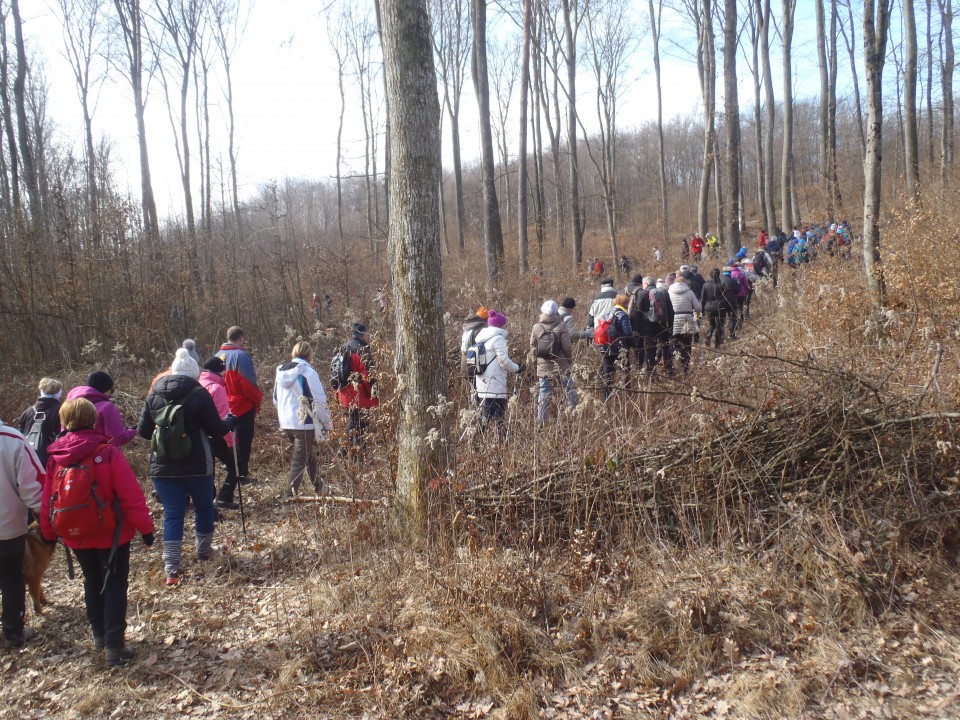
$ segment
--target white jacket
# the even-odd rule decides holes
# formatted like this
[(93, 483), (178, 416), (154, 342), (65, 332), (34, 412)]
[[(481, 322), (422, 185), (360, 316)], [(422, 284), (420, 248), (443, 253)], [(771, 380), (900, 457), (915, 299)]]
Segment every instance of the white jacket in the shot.
[(314, 429), (314, 421), (306, 410), (306, 400), (301, 411), (301, 398), (305, 395), (303, 383), (308, 387), (313, 398), (312, 410), (324, 431), (328, 432), (332, 430), (332, 421), (327, 405), (327, 397), (318, 374), (310, 364), (301, 358), (296, 358), (277, 367), (273, 400), (277, 410), (280, 429), (301, 430)]
[(0, 425), (0, 540), (10, 540), (24, 535), (27, 531), (27, 508), (39, 511), (41, 500), (44, 471), (34, 451), (27, 443), (23, 435), (15, 429), (5, 425)]
[(508, 374), (516, 374), (519, 370), (519, 366), (510, 359), (506, 343), (507, 331), (501, 328), (488, 327), (477, 333), (475, 343), (484, 343), (485, 349), (485, 360), (489, 363), (484, 373), (476, 377), (476, 383), (477, 395), (481, 398), (508, 398)]

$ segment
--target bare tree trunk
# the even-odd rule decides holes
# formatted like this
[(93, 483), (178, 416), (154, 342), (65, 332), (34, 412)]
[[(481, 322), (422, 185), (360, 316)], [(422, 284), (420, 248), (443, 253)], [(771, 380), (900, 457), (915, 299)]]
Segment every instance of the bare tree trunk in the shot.
[(661, 208), (662, 221), (661, 226), (661, 241), (664, 248), (667, 246), (669, 221), (665, 161), (662, 89), (661, 78), (660, 55), (659, 47), (663, 5), (663, 0), (658, 0), (656, 7), (653, 0), (648, 0), (650, 25), (653, 44), (653, 58), (657, 95), (657, 119), (658, 159)]
[(24, 174), (24, 181), (27, 187), (30, 217), (35, 227), (41, 227), (43, 214), (37, 170), (34, 155), (29, 136), (29, 128), (26, 110), (26, 85), (27, 63), (19, 6), (19, 0), (12, 0), (11, 8), (14, 25), (16, 51), (17, 55), (16, 73), (14, 83), (14, 97), (16, 109), (19, 150)]
[(472, 71), (478, 106), (481, 137), (481, 168), (483, 177), (484, 229), (485, 248), (489, 287), (494, 290), (498, 285), (504, 257), (504, 247), (499, 207), (495, 184), (495, 162), (491, 126), (490, 103), (487, 61), (486, 22), (486, 0), (473, 0), (473, 25), (474, 33)]
[(928, 133), (927, 141), (928, 157), (928, 163), (931, 169), (934, 167), (935, 158), (934, 149), (934, 132), (932, 92), (933, 82), (933, 71), (932, 18), (932, 0), (926, 0), (926, 58), (927, 62), (926, 85), (926, 109)]
[(16, 138), (16, 124), (13, 118), (13, 104), (9, 79), (10, 59), (10, 54), (6, 29), (6, 16), (3, 5), (0, 3), (0, 51), (2, 55), (0, 61), (0, 101), (2, 101), (3, 123), (9, 156), (9, 164), (12, 204), (13, 210), (19, 210), (22, 204), (20, 192), (20, 166)]
[(842, 213), (843, 204), (839, 181), (837, 154), (837, 130), (836, 126), (837, 104), (838, 48), (838, 35), (837, 31), (838, 17), (837, 0), (830, 0), (830, 7), (831, 11), (829, 33), (829, 91), (827, 125), (828, 158), (829, 168), (828, 182), (832, 205), (837, 213)]
[(860, 93), (855, 51), (856, 44), (855, 39), (855, 25), (850, 0), (846, 0), (849, 29), (849, 38), (843, 23), (841, 21), (841, 33), (843, 34), (848, 53), (854, 92), (854, 107), (856, 114), (861, 154), (861, 160), (865, 162), (866, 152), (866, 142), (862, 112), (862, 105)]
[(908, 198), (915, 204), (920, 202), (919, 154), (918, 125), (916, 101), (917, 87), (917, 34), (913, 0), (902, 0), (902, 20), (905, 32), (905, 65), (903, 74), (904, 90), (903, 102), (904, 112), (904, 145), (906, 177), (906, 186)]
[(723, 25), (724, 41), (724, 103), (726, 142), (726, 155), (725, 159), (727, 182), (726, 190), (727, 198), (726, 227), (725, 231), (727, 244), (732, 253), (736, 253), (740, 246), (740, 234), (739, 230), (740, 208), (739, 196), (740, 188), (740, 168), (741, 134), (737, 78), (738, 23), (737, 0), (726, 0)]
[(230, 0), (221, 0), (213, 4), (213, 16), (215, 37), (221, 56), (226, 84), (225, 95), (227, 106), (228, 132), (228, 152), (231, 187), (231, 198), (238, 241), (243, 239), (242, 220), (239, 198), (239, 192), (235, 135), (236, 124), (235, 120), (232, 75), (232, 58), (236, 45), (236, 36), (232, 34), (237, 25), (237, 5)]
[(396, 347), (395, 371), (398, 378), (398, 440), (396, 478), (397, 503), (403, 524), (418, 536), (426, 530), (426, 506), (424, 491), (430, 479), (446, 477), (448, 437), (447, 417), (434, 409), (448, 393), (444, 344), (438, 196), (440, 162), (439, 113), (430, 37), (430, 20), (423, 0), (382, 0), (382, 39), (392, 132), (392, 152), (389, 241), (393, 282)]
[(520, 81), (519, 133), (518, 140), (518, 248), (520, 272), (524, 275), (529, 272), (528, 209), (528, 177), (527, 154), (528, 109), (530, 90), (529, 75), (532, 13), (531, 0), (524, 0), (524, 9), (522, 37)]
[(782, 0), (783, 14), (783, 82), (784, 86), (783, 109), (783, 145), (781, 171), (782, 223), (784, 228), (790, 228), (794, 224), (793, 201), (792, 189), (794, 180), (793, 171), (793, 108), (792, 85), (792, 40), (796, 0)]
[[(773, 230), (767, 225), (766, 210), (766, 191), (764, 172), (763, 115), (761, 93), (761, 77), (759, 53), (760, 35), (754, 0), (747, 8), (747, 24), (749, 28), (751, 45), (750, 67), (753, 83), (754, 105), (754, 137), (756, 160), (756, 183), (758, 206), (762, 227), (769, 232)], [(741, 215), (744, 215), (744, 207), (745, 203), (741, 195)], [(741, 188), (744, 181), (741, 175)]]
[(863, 251), (867, 285), (874, 305), (878, 310), (885, 305), (885, 287), (881, 263), (880, 238), (881, 163), (883, 114), (882, 97), (882, 80), (892, 0), (865, 0), (863, 22), (864, 44), (864, 66), (866, 75), (868, 112), (863, 229)]
[(771, 16), (770, 0), (755, 0), (755, 6), (758, 16), (758, 25), (760, 32), (760, 53), (763, 69), (763, 80), (765, 99), (765, 118), (764, 173), (766, 193), (766, 203), (764, 211), (768, 232), (773, 236), (777, 226), (776, 213), (774, 201), (775, 183), (774, 150), (775, 102), (769, 48), (769, 31)]
[(948, 182), (948, 169), (953, 165), (954, 147), (954, 112), (953, 93), (954, 47), (952, 29), (952, 0), (938, 0), (943, 26), (944, 50), (941, 59), (941, 75), (943, 114), (941, 129), (941, 192), (945, 194)]
[[(715, 134), (715, 85), (716, 81), (715, 44), (712, 20), (712, 0), (703, 0), (699, 7), (693, 6), (690, 9), (698, 29), (698, 48), (697, 59), (703, 103), (704, 121), (704, 147), (698, 205), (698, 233), (705, 238), (709, 231), (709, 199), (711, 175), (716, 159), (715, 152), (716, 145)], [(718, 226), (717, 232), (722, 234), (723, 228)]]
[(578, 26), (578, 0), (562, 0), (564, 22), (565, 58), (567, 73), (567, 110), (570, 198), (574, 266), (579, 268), (583, 260), (583, 214), (581, 203), (579, 185), (579, 170), (576, 97), (576, 74), (577, 64), (576, 37)]
[(815, 0), (817, 52), (820, 83), (819, 122), (818, 130), (819, 174), (821, 191), (826, 207), (828, 218), (834, 219), (833, 197), (830, 188), (829, 143), (828, 133), (829, 101), (830, 91), (826, 45), (829, 41), (825, 31), (825, 19), (824, 0)]
[[(383, 78), (384, 101), (386, 108), (386, 119), (384, 131), (385, 143), (384, 172), (384, 195), (387, 200), (385, 210), (385, 222), (389, 226), (390, 214), (390, 202), (389, 204), (392, 161), (392, 146), (391, 137), (392, 129), (390, 109), (390, 97), (387, 91), (387, 81), (384, 73)], [(381, 0), (374, 0), (375, 17), (378, 36), (382, 37)]]
[(537, 21), (538, 15), (535, 11), (532, 18), (532, 34), (537, 37), (536, 47), (533, 53), (533, 74), (532, 101), (534, 113), (533, 131), (534, 149), (534, 191), (535, 223), (537, 242), (537, 267), (543, 268), (543, 248), (545, 237), (545, 184), (543, 158), (543, 143), (541, 118), (542, 108), (540, 101), (542, 94), (541, 71), (542, 39), (541, 32), (541, 23)]

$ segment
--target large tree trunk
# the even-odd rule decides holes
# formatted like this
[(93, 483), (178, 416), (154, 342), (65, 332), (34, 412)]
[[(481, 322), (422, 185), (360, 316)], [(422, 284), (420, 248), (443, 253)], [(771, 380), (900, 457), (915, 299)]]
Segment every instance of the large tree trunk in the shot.
[(818, 131), (819, 177), (822, 196), (826, 206), (827, 216), (831, 221), (834, 217), (833, 200), (829, 185), (830, 178), (828, 124), (830, 87), (827, 57), (827, 46), (828, 40), (825, 30), (825, 19), (824, 0), (815, 0), (816, 18), (817, 53), (820, 83), (820, 98), (818, 110)]
[(756, 8), (760, 33), (760, 53), (763, 69), (763, 81), (765, 100), (765, 113), (764, 172), (766, 195), (766, 202), (764, 213), (768, 232), (773, 236), (777, 227), (776, 213), (774, 200), (775, 178), (774, 155), (775, 103), (769, 47), (769, 31), (771, 18), (770, 0), (756, 0)]
[(793, 184), (793, 130), (792, 63), (792, 40), (796, 0), (782, 0), (783, 10), (783, 84), (784, 88), (783, 107), (783, 142), (781, 172), (782, 225), (786, 229), (791, 228), (794, 223), (793, 198), (792, 190)]
[(726, 186), (727, 210), (725, 214), (726, 226), (725, 230), (727, 246), (735, 254), (740, 248), (740, 204), (739, 200), (740, 186), (740, 169), (741, 135), (736, 64), (737, 63), (738, 31), (737, 0), (726, 0), (723, 25), (724, 41), (724, 103), (726, 142), (726, 155), (725, 160), (727, 185)]
[(11, 7), (14, 25), (17, 58), (16, 73), (14, 81), (14, 97), (16, 109), (19, 149), (28, 196), (30, 217), (35, 227), (41, 226), (42, 212), (41, 199), (38, 175), (33, 150), (29, 136), (29, 127), (26, 110), (26, 84), (27, 62), (18, 0), (12, 0)]
[(927, 62), (926, 85), (926, 114), (928, 133), (927, 142), (929, 168), (933, 169), (935, 160), (934, 139), (933, 88), (932, 15), (932, 0), (926, 0), (926, 58)]
[(907, 195), (914, 203), (918, 203), (920, 199), (919, 156), (918, 122), (916, 101), (917, 87), (917, 34), (913, 0), (902, 0), (902, 18), (905, 34), (905, 41), (904, 94), (903, 98), (904, 108), (904, 141)]
[(485, 251), (489, 286), (491, 290), (495, 289), (498, 285), (504, 258), (504, 248), (499, 205), (496, 193), (495, 161), (491, 125), (489, 84), (487, 60), (486, 21), (486, 0), (474, 0), (473, 7), (474, 41), (473, 46), (472, 73), (478, 106), (481, 141), (481, 168), (483, 185), (484, 229)]
[(954, 147), (954, 138), (953, 134), (954, 124), (953, 84), (954, 62), (954, 46), (952, 32), (952, 0), (938, 0), (943, 26), (944, 50), (941, 59), (941, 78), (943, 113), (941, 128), (941, 192), (945, 194), (948, 182), (948, 169), (953, 165)]
[(576, 79), (577, 61), (576, 38), (577, 23), (574, 14), (577, 10), (576, 3), (580, 0), (562, 0), (564, 22), (565, 58), (567, 73), (567, 110), (570, 198), (574, 266), (579, 268), (583, 259), (583, 215), (579, 187), (579, 169), (576, 98)]
[(12, 208), (18, 211), (21, 207), (19, 156), (16, 139), (16, 124), (13, 117), (13, 104), (9, 79), (10, 61), (10, 54), (6, 29), (6, 15), (2, 4), (0, 4), (0, 54), (0, 102), (2, 102), (3, 128), (7, 144)]
[(885, 305), (885, 289), (881, 263), (879, 222), (880, 216), (882, 132), (883, 118), (882, 93), (882, 81), (890, 14), (890, 0), (866, 0), (864, 4), (863, 30), (864, 58), (867, 92), (867, 149), (865, 167), (865, 186), (863, 224), (863, 251), (867, 284), (874, 306), (879, 309)]
[(657, 117), (658, 161), (661, 209), (661, 238), (662, 246), (666, 248), (668, 241), (668, 229), (669, 223), (665, 163), (662, 88), (659, 45), (663, 4), (662, 0), (658, 0), (656, 7), (653, 0), (648, 0), (651, 31), (653, 44), (653, 58), (657, 95)]
[[(698, 52), (697, 57), (703, 103), (704, 121), (704, 146), (701, 177), (698, 201), (698, 233), (705, 238), (709, 231), (709, 201), (711, 174), (716, 161), (715, 150), (715, 87), (716, 81), (715, 44), (712, 20), (712, 0), (702, 0), (700, 7), (692, 12), (699, 12)], [(718, 226), (717, 233), (723, 234), (724, 229)]]
[(532, 10), (532, 0), (524, 0), (523, 31), (521, 53), (518, 153), (518, 247), (520, 273), (524, 275), (529, 271), (528, 224), (528, 184), (527, 143), (529, 92), (529, 77)]
[(831, 13), (829, 31), (830, 42), (829, 49), (829, 90), (827, 124), (827, 131), (829, 174), (828, 179), (829, 191), (833, 206), (836, 212), (842, 215), (842, 195), (840, 189), (837, 156), (837, 130), (836, 126), (837, 104), (838, 48), (838, 35), (837, 31), (838, 17), (837, 0), (830, 0)]
[(439, 109), (430, 37), (430, 20), (423, 0), (382, 0), (382, 41), (392, 133), (389, 242), (393, 283), (396, 342), (395, 372), (398, 378), (399, 411), (396, 478), (397, 504), (406, 527), (421, 535), (426, 526), (425, 488), (430, 480), (446, 477), (446, 455), (449, 440), (445, 415), (434, 410), (448, 392), (444, 346), (438, 186), (440, 169)]

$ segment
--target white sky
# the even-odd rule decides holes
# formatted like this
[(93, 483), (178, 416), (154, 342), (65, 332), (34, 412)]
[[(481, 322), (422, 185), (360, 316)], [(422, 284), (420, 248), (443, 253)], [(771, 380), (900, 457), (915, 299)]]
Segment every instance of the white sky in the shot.
[[(335, 174), (336, 156), (335, 140), (339, 109), (336, 68), (318, 0), (261, 0), (250, 8), (246, 30), (234, 58), (233, 77), (241, 197), (252, 195), (261, 182), (288, 177), (327, 179)], [(43, 62), (50, 87), (49, 113), (65, 139), (76, 138), (76, 155), (82, 156), (80, 110), (71, 73), (63, 54), (62, 26), (53, 0), (25, 3), (24, 26), (30, 48)], [(116, 170), (136, 198), (139, 194), (139, 166), (135, 124), (128, 86), (116, 71), (103, 87), (94, 118), (94, 132), (113, 139)], [(158, 77), (149, 86), (147, 129), (156, 197), (161, 214), (182, 212), (182, 194), (171, 126)], [(664, 117), (699, 112), (699, 86), (693, 59), (676, 57), (680, 51), (665, 44), (683, 36), (683, 27), (665, 27), (663, 68)], [(656, 117), (656, 98), (649, 39), (645, 38), (634, 56), (617, 122), (621, 131)], [(348, 114), (344, 136), (345, 174), (363, 171), (363, 129), (356, 86), (347, 87)], [(465, 162), (477, 157), (476, 114), (472, 85), (467, 77), (462, 110), (463, 154)], [(226, 105), (218, 86), (210, 90), (211, 116), (215, 134), (213, 156), (222, 154), (226, 168)], [(586, 68), (577, 77), (582, 120), (588, 128), (595, 127), (593, 89)], [(742, 113), (752, 101), (751, 80), (745, 62), (739, 65)], [(817, 77), (797, 72), (797, 89), (802, 96), (817, 93)], [(802, 63), (805, 52), (806, 28), (798, 28), (794, 41)], [(637, 4), (638, 25), (646, 26), (645, 3)], [(513, 32), (513, 26), (506, 20), (492, 34)], [(516, 138), (515, 102), (511, 109), (511, 137)], [(445, 158), (450, 158), (445, 134)], [(776, 77), (777, 97), (782, 94)]]

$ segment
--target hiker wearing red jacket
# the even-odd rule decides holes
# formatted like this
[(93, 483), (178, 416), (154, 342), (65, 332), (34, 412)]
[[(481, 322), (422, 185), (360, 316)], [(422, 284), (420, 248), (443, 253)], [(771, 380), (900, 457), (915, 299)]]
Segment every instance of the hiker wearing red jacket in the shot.
[(694, 260), (698, 261), (701, 260), (703, 250), (705, 243), (701, 236), (695, 233), (691, 238), (690, 245)]
[(337, 398), (341, 407), (348, 409), (348, 421), (346, 430), (355, 445), (360, 445), (368, 423), (367, 411), (379, 406), (376, 388), (376, 381), (370, 375), (373, 368), (372, 353), (369, 345), (370, 335), (368, 328), (360, 323), (353, 323), (352, 328), (352, 339), (345, 344), (350, 351), (350, 382), (337, 391)]
[(248, 479), (249, 461), (254, 433), (255, 416), (259, 410), (263, 392), (258, 388), (256, 371), (251, 357), (245, 350), (245, 333), (241, 327), (233, 326), (227, 330), (227, 342), (223, 344), (216, 354), (224, 363), (225, 369), (223, 373), (230, 410), (237, 419), (235, 430), (235, 438), (237, 454), (237, 475), (243, 479)]

